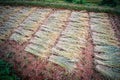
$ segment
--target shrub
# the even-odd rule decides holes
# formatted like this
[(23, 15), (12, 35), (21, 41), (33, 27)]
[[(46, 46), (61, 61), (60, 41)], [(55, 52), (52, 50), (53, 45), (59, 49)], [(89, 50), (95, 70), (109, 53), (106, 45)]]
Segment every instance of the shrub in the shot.
[(73, 3), (80, 4), (84, 4), (85, 2), (85, 0), (73, 0)]
[(103, 0), (101, 1), (101, 5), (113, 6), (112, 7), (117, 5), (117, 4), (115, 0)]
[(66, 0), (64, 1), (70, 2), (74, 1), (72, 0)]
[(76, 4), (84, 4), (85, 2), (85, 0), (66, 0), (64, 1), (71, 2), (72, 2)]
[(116, 4), (119, 5), (120, 5), (120, 0), (115, 0)]
[(0, 80), (19, 80), (21, 79), (17, 76), (12, 68), (12, 65), (0, 59)]

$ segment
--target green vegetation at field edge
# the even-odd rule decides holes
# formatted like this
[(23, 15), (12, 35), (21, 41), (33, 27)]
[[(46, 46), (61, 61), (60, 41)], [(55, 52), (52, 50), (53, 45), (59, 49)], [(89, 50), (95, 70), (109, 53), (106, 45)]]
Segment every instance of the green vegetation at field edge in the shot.
[(13, 65), (9, 63), (4, 61), (5, 60), (0, 59), (0, 80), (20, 80), (20, 78), (18, 77), (13, 69)]
[(0, 1), (1, 6), (2, 5), (6, 5), (19, 6), (17, 5), (22, 6), (35, 6), (44, 7), (59, 8), (73, 10), (78, 10), (78, 11), (82, 10), (86, 10), (92, 12), (102, 12), (116, 14), (120, 15), (120, 10), (118, 8), (114, 8), (106, 6), (91, 5), (90, 4), (84, 5), (77, 4), (67, 3), (57, 3), (55, 2), (56, 3), (52, 2), (36, 1), (16, 1), (10, 0), (12, 1), (8, 0), (5, 0), (7, 1)]

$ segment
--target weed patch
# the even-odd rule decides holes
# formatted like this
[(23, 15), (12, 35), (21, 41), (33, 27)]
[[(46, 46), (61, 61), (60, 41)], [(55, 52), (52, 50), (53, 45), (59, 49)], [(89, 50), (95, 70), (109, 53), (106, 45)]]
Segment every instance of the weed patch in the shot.
[(0, 80), (20, 80), (20, 78), (16, 75), (14, 70), (12, 69), (13, 67), (13, 65), (6, 62), (0, 59)]

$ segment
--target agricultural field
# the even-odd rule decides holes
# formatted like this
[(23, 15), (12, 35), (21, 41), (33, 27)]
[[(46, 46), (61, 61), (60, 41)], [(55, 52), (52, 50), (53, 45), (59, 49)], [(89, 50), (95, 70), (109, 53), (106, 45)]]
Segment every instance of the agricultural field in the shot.
[(11, 6), (0, 6), (0, 58), (14, 65), (13, 66), (13, 67), (18, 75), (23, 78), (21, 79), (24, 80), (109, 80), (107, 79), (119, 80), (120, 78), (120, 22), (120, 16), (115, 14), (91, 12), (84, 10), (79, 11), (63, 9), (47, 8), (39, 7)]

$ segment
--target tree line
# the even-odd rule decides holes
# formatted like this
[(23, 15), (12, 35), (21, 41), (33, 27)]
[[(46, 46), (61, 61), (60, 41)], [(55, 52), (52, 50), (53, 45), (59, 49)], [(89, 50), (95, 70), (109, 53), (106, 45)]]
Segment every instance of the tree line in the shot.
[[(106, 5), (111, 6), (115, 6), (119, 4), (120, 4), (120, 0), (101, 0), (100, 5)], [(85, 4), (86, 0), (66, 0), (64, 1), (76, 3), (79, 4)]]

